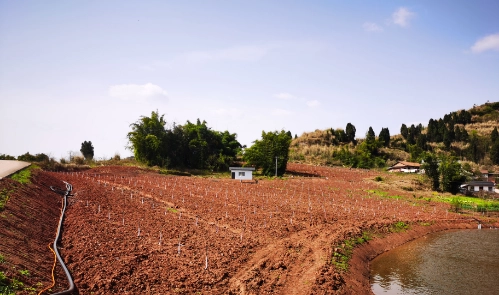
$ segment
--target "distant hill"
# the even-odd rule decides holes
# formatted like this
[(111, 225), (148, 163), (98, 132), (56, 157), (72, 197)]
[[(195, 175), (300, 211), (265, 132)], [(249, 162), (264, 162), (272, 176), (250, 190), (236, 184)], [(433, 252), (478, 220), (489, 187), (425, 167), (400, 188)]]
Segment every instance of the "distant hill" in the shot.
[(379, 139), (384, 134), (373, 134), (375, 138), (357, 138), (353, 141), (347, 140), (345, 129), (339, 128), (332, 128), (304, 133), (292, 141), (290, 149), (290, 161), (321, 165), (338, 165), (367, 168), (378, 167), (387, 167), (400, 160), (420, 162), (423, 152), (443, 153), (454, 156), (464, 163), (469, 163), (472, 169), (478, 169), (499, 170), (499, 137), (497, 131), (499, 127), (499, 102), (488, 102), (482, 105), (474, 105), (472, 109), (455, 111), (436, 119), (430, 119), (426, 125), (421, 124), (408, 126), (402, 122), (400, 130), (391, 130), (388, 145), (386, 139)]

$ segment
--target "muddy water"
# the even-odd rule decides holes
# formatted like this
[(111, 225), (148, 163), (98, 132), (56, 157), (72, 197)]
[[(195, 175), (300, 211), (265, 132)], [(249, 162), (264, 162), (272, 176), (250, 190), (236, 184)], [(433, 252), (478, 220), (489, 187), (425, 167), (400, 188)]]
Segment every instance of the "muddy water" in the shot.
[(499, 230), (489, 229), (464, 230), (435, 233), (403, 245), (381, 255), (371, 262), (371, 284), (374, 294), (454, 294), (499, 294)]

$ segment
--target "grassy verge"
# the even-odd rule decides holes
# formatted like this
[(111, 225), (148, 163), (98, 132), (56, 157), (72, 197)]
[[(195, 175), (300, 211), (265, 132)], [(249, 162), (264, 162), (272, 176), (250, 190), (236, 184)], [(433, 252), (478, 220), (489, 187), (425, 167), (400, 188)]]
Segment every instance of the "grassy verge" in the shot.
[(32, 173), (32, 171), (40, 168), (36, 165), (33, 164), (17, 172), (10, 177), (12, 179), (22, 184), (29, 184)]
[(353, 249), (358, 245), (362, 244), (370, 240), (371, 240), (371, 233), (367, 232), (363, 232), (361, 237), (353, 237), (344, 241), (339, 245), (335, 245), (331, 261), (337, 269), (343, 271), (347, 271), (349, 266), (348, 262), (351, 258), (353, 253)]
[[(361, 236), (353, 237), (346, 240), (338, 244), (333, 247), (333, 253), (332, 257), (331, 262), (335, 267), (337, 269), (344, 272), (348, 271), (349, 265), (349, 261), (352, 256), (354, 248), (359, 245), (363, 244), (371, 240), (373, 236), (381, 236), (375, 231), (363, 231)], [(402, 232), (409, 229), (410, 225), (402, 221), (400, 221), (389, 226), (388, 231), (393, 233)], [(384, 234), (380, 235), (383, 236)]]
[(391, 199), (401, 199), (402, 197), (403, 196), (395, 195), (389, 195), (388, 192), (383, 191), (379, 190), (367, 190), (368, 194), (373, 194), (382, 198)]
[(458, 196), (446, 196), (434, 195), (433, 200), (450, 204), (451, 210), (457, 212), (461, 210), (470, 210), (480, 212), (499, 212), (499, 200), (484, 199), (476, 197)]

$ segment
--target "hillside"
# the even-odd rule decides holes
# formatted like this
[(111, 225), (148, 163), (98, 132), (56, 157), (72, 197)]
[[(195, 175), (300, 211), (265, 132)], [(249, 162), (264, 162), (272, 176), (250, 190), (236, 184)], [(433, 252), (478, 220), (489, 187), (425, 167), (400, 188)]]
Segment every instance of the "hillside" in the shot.
[[(345, 131), (340, 128), (332, 128), (304, 133), (292, 141), (290, 149), (290, 161), (319, 165), (338, 165), (367, 168), (380, 167), (387, 167), (400, 160), (409, 161), (420, 161), (423, 152), (429, 152), (453, 156), (464, 163), (468, 163), (472, 170), (487, 169), (493, 171), (499, 170), (499, 144), (493, 134), (499, 127), (499, 101), (476, 106), (468, 110), (460, 110), (446, 114), (442, 118), (430, 119), (427, 125), (409, 126), (402, 123), (400, 130), (392, 130), (386, 145), (380, 137), (384, 131), (377, 135), (372, 133), (374, 140), (364, 143), (368, 139), (358, 136), (355, 141), (349, 141), (344, 138)], [(496, 154), (494, 154), (495, 143), (497, 148)], [(362, 131), (357, 134), (366, 134)], [(366, 155), (371, 158), (366, 160)], [(358, 158), (363, 156), (364, 160)]]

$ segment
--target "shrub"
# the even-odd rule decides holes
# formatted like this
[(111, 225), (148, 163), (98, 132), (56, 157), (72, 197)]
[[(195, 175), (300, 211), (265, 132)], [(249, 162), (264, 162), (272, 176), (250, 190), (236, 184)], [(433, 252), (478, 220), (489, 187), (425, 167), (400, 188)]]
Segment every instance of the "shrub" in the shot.
[(84, 158), (82, 157), (76, 156), (72, 158), (72, 162), (73, 162), (78, 165), (83, 165), (84, 163)]
[(376, 176), (374, 180), (378, 182), (383, 181), (383, 178), (380, 176)]

